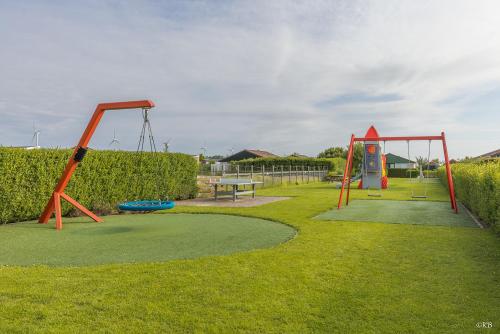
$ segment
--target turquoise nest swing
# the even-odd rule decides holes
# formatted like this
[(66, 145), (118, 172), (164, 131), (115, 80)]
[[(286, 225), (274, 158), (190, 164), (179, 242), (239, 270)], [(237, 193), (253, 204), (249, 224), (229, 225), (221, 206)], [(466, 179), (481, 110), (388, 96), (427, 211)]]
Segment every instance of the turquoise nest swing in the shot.
[[(155, 174), (156, 176), (156, 194), (159, 199), (149, 200), (141, 200), (127, 201), (119, 204), (118, 209), (122, 211), (143, 212), (148, 212), (161, 210), (172, 209), (175, 205), (174, 201), (168, 200), (168, 196), (161, 197), (161, 166), (159, 154), (157, 151), (156, 146), (149, 119), (149, 108), (143, 108), (142, 114), (143, 122), (136, 153), (138, 157), (138, 171), (142, 165), (143, 159), (148, 156), (143, 154), (144, 150), (144, 145), (147, 131), (148, 135), (148, 139), (151, 153), (154, 159), (156, 159), (156, 164), (157, 170)], [(142, 185), (140, 193), (144, 190)], [(134, 173), (137, 175), (140, 173)], [(137, 177), (140, 181), (140, 177)]]

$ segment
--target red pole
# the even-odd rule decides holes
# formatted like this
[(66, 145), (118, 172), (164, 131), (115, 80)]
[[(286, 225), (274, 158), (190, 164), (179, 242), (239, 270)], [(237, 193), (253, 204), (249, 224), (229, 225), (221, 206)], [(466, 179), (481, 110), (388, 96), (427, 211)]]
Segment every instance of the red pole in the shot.
[(349, 203), (350, 189), (351, 178), (353, 166), (353, 161), (354, 147), (353, 145), (352, 152), (352, 156), (349, 167), (348, 178), (347, 177), (348, 182), (347, 186), (346, 203), (346, 207)]
[(343, 178), (342, 182), (341, 189), (339, 196), (338, 205), (338, 209), (340, 209), (342, 202), (342, 197), (344, 190), (345, 186), (346, 178), (348, 174), (348, 170), (350, 165), (350, 162), (352, 157), (353, 145), (355, 137), (353, 133), (351, 136), (348, 152)]
[(456, 202), (454, 187), (451, 169), (449, 161), (448, 153), (447, 148), (445, 137), (445, 133), (443, 131), (441, 134), (441, 139), (442, 141), (445, 160), (445, 165), (447, 177), (448, 184), (448, 188), (450, 197), (451, 206), (455, 213), (458, 213), (458, 208)]

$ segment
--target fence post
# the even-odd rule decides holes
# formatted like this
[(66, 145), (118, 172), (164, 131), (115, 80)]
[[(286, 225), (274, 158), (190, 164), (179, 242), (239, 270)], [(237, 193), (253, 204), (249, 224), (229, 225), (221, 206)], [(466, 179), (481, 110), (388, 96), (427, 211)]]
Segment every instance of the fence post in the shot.
[(298, 181), (298, 166), (295, 166), (295, 182), (297, 185)]
[(273, 186), (274, 184), (274, 179), (275, 167), (276, 166), (272, 165), (272, 171), (271, 178), (272, 176), (271, 182)]
[(283, 184), (283, 165), (281, 165), (280, 168), (281, 169), (280, 176), (280, 183)]
[(251, 165), (250, 176), (251, 179), (253, 179), (253, 173), (254, 169), (253, 165)]
[(288, 176), (288, 183), (291, 183), (291, 167), (293, 166), (289, 165)]
[(310, 166), (307, 166), (307, 183), (309, 183), (310, 177)]
[(264, 187), (265, 183), (265, 167), (263, 163), (261, 167), (262, 175), (262, 187)]
[(302, 164), (301, 179), (301, 183), (304, 183), (304, 167)]
[(239, 178), (239, 165), (236, 165), (236, 173), (237, 175), (236, 176), (238, 180)]

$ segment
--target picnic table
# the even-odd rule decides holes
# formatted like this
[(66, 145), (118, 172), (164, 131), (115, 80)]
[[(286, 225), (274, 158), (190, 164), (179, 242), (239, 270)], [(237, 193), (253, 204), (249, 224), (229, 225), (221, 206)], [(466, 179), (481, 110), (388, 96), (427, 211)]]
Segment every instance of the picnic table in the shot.
[[(221, 197), (232, 197), (233, 202), (234, 200), (235, 202), (239, 195), (251, 194), (253, 199), (255, 196), (255, 190), (257, 184), (261, 184), (263, 183), (258, 181), (254, 181), (251, 179), (227, 179), (221, 179), (209, 182), (210, 185), (214, 186), (214, 192), (215, 200)], [(232, 187), (231, 191), (219, 191), (219, 186), (226, 187)], [(241, 186), (246, 186), (251, 185), (251, 190), (245, 190), (247, 189), (241, 190), (238, 188)]]

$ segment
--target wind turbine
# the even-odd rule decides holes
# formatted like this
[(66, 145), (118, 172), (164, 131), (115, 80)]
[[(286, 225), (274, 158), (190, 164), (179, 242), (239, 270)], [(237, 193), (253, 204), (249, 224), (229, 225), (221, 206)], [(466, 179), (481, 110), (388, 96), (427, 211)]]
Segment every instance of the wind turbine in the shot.
[(118, 146), (120, 142), (117, 138), (116, 135), (116, 131), (114, 128), (113, 137), (113, 138), (109, 145), (110, 147), (114, 145), (117, 146)]
[(162, 143), (164, 144), (164, 151), (165, 153), (169, 152), (169, 144), (172, 138), (169, 138), (166, 142)]
[(232, 147), (227, 150), (229, 152), (229, 156), (232, 156), (233, 155), (235, 150), (234, 147)]
[(37, 129), (34, 122), (33, 123), (33, 134), (31, 142), (32, 144), (35, 143), (35, 144), (32, 148), (38, 149), (39, 147), (40, 149), (39, 142), (39, 136), (41, 132), (41, 130)]
[(202, 146), (201, 148), (200, 146), (200, 150), (203, 152), (203, 156), (206, 157), (207, 153), (207, 150), (206, 143), (205, 141)]

